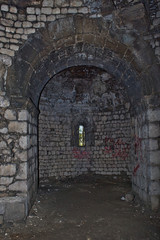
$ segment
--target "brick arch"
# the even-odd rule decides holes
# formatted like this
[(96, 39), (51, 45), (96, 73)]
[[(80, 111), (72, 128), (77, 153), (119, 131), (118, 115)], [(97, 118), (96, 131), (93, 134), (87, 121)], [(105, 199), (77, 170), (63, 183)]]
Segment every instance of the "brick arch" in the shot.
[[(69, 67), (81, 65), (85, 65), (98, 67), (104, 69), (117, 78), (121, 78), (131, 97), (139, 99), (142, 93), (146, 94), (150, 94), (150, 92), (156, 91), (160, 84), (155, 73), (159, 70), (153, 57), (147, 58), (148, 53), (152, 55), (150, 49), (145, 52), (148, 46), (145, 45), (137, 35), (136, 40), (132, 45), (134, 46), (125, 45), (113, 34), (113, 30), (109, 31), (111, 24), (107, 23), (102, 19), (91, 19), (80, 16), (76, 16), (74, 17), (69, 17), (66, 19), (60, 19), (47, 25), (45, 29), (41, 29), (30, 37), (20, 49), (15, 56), (13, 64), (9, 72), (7, 82), (7, 91), (9, 96), (18, 96), (23, 99), (30, 98), (37, 107), (39, 94), (47, 82), (56, 74)], [(141, 51), (141, 47), (143, 51), (143, 55)]]

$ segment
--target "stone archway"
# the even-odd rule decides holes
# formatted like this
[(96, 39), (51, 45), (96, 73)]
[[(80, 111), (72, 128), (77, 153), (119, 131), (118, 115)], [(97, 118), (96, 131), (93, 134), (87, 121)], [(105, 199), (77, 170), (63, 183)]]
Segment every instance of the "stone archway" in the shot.
[[(137, 173), (133, 179), (133, 185), (134, 189), (146, 203), (156, 209), (159, 205), (159, 194), (158, 189), (159, 185), (159, 173), (155, 176), (154, 172), (158, 167), (158, 150), (156, 151), (151, 146), (151, 142), (152, 138), (157, 138), (150, 128), (156, 128), (158, 119), (159, 110), (153, 109), (152, 104), (155, 93), (159, 92), (160, 86), (156, 72), (159, 70), (157, 62), (151, 49), (144, 43), (139, 34), (133, 37), (131, 41), (125, 42), (117, 37), (117, 35), (108, 23), (101, 19), (90, 19), (86, 17), (77, 16), (64, 19), (60, 19), (52, 23), (48, 24), (46, 28), (41, 30), (30, 36), (30, 37), (16, 54), (13, 64), (9, 69), (7, 80), (7, 94), (9, 100), (4, 107), (5, 114), (8, 114), (8, 129), (15, 143), (8, 146), (13, 153), (13, 155), (10, 161), (12, 171), (16, 176), (13, 184), (9, 185), (8, 190), (8, 194), (5, 198), (5, 216), (5, 220), (15, 220), (24, 218), (27, 214), (35, 198), (37, 189), (37, 116), (38, 112), (37, 108), (41, 91), (48, 82), (53, 76), (66, 69), (71, 67), (84, 65), (97, 67), (103, 69), (113, 76), (117, 79), (121, 79), (130, 97), (130, 100), (134, 109), (134, 115), (133, 124), (135, 128), (136, 138), (136, 144), (140, 148), (140, 140), (143, 147), (137, 154), (137, 159), (133, 162), (135, 173)], [(12, 203), (13, 208), (18, 207), (21, 213), (16, 217), (14, 210), (9, 207)], [(8, 197), (12, 193), (13, 199)], [(6, 152), (6, 160), (8, 156)], [(142, 186), (141, 182), (145, 182)], [(150, 172), (145, 169), (150, 169)]]
[[(32, 99), (35, 92), (36, 87), (37, 97), (38, 99), (39, 94), (43, 87), (51, 77), (66, 68), (76, 65), (94, 65), (98, 67), (104, 68), (127, 81), (128, 78), (136, 79), (138, 76), (138, 80), (136, 84), (143, 85), (140, 92), (143, 94), (148, 95), (152, 92), (156, 92), (159, 87), (159, 82), (156, 74), (159, 68), (158, 67), (157, 61), (151, 49), (143, 40), (139, 34), (134, 36), (131, 42), (124, 43), (123, 37), (121, 41), (112, 28), (110, 24), (102, 19), (91, 19), (80, 16), (73, 17), (69, 17), (66, 19), (61, 19), (47, 25), (47, 27), (32, 35), (30, 37), (21, 48), (18, 52), (14, 62), (10, 69), (7, 81), (7, 88), (8, 92), (11, 96), (16, 95), (29, 97), (33, 100), (34, 104), (38, 104)], [(127, 82), (125, 87), (130, 88), (129, 82)], [(19, 88), (16, 87), (18, 83)], [(39, 88), (37, 90), (37, 83)], [(34, 94), (31, 93), (32, 89)], [(136, 74), (137, 76), (132, 76)]]

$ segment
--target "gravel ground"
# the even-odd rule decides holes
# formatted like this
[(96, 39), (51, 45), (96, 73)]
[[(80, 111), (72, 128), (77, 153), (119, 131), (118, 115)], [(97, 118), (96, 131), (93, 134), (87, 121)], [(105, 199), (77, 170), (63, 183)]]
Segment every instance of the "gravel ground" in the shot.
[(95, 176), (83, 176), (73, 179), (68, 179), (64, 181), (55, 181), (51, 179), (40, 186), (36, 201), (25, 223), (10, 224), (0, 227), (0, 240), (74, 240), (160, 240), (160, 216), (159, 212), (151, 212), (139, 203), (136, 198), (132, 201), (127, 202), (125, 196), (131, 189), (131, 183), (124, 177), (109, 177)]

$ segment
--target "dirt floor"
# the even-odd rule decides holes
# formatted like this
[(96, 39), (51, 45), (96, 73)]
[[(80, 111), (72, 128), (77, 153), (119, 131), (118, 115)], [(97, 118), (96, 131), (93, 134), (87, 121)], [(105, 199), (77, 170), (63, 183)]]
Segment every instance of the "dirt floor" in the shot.
[(66, 181), (48, 182), (41, 186), (37, 199), (27, 219), (26, 223), (8, 225), (4, 226), (0, 229), (0, 239), (3, 240), (65, 240), (160, 240), (160, 214), (151, 212), (141, 205), (135, 199), (131, 202), (127, 202), (124, 198), (126, 193), (130, 192), (131, 188), (131, 184), (123, 177), (119, 178), (115, 177), (87, 176), (82, 176), (75, 179), (71, 179)]

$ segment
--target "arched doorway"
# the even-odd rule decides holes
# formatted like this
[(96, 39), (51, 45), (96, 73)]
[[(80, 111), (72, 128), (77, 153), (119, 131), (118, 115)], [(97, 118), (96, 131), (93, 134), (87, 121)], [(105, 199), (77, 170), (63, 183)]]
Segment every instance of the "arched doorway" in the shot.
[[(68, 20), (61, 19), (47, 25), (47, 28), (41, 30), (32, 35), (24, 44), (17, 54), (7, 76), (7, 93), (11, 103), (10, 109), (16, 109), (16, 113), (18, 124), (12, 121), (8, 122), (10, 130), (15, 138), (16, 146), (13, 158), (19, 173), (13, 184), (9, 186), (9, 194), (12, 193), (14, 197), (19, 196), (18, 203), (22, 210), (22, 215), (26, 216), (35, 198), (38, 184), (38, 155), (37, 148), (38, 106), (41, 93), (45, 86), (55, 77), (62, 72), (75, 67), (79, 68), (84, 66), (88, 69), (94, 67), (104, 71), (115, 79), (118, 84), (119, 79), (129, 98), (132, 110), (132, 124), (134, 131), (134, 136), (131, 141), (133, 148), (133, 155), (131, 156), (133, 177), (132, 180), (134, 189), (146, 203), (156, 209), (159, 205), (159, 194), (158, 189), (159, 179), (159, 175), (151, 176), (158, 164), (158, 157), (159, 151), (152, 148), (151, 143), (152, 138), (156, 138), (156, 142), (158, 136), (150, 134), (149, 129), (156, 126), (157, 122), (158, 111), (151, 106), (155, 98), (154, 93), (158, 92), (159, 84), (155, 73), (158, 69), (155, 58), (152, 56), (152, 62), (142, 54), (140, 46), (143, 45), (143, 52), (148, 52), (147, 47), (138, 35), (135, 46), (129, 46), (122, 43), (114, 36), (113, 32), (108, 32), (108, 25), (101, 19), (96, 20), (77, 16), (79, 17), (68, 17)], [(84, 125), (87, 134), (90, 124), (84, 119), (77, 122), (72, 125), (76, 127), (78, 123)], [(77, 92), (77, 102), (83, 92), (83, 86), (80, 84), (74, 87)], [(110, 149), (110, 142), (107, 142), (106, 150)], [(71, 26), (66, 28), (66, 20)], [(110, 139), (113, 144), (113, 138), (111, 135)], [(83, 26), (82, 29), (75, 26)]]

